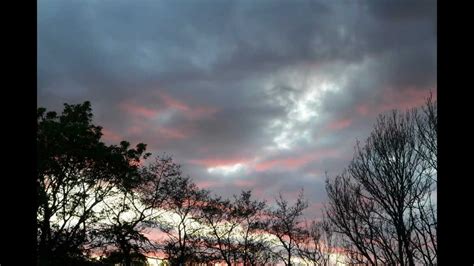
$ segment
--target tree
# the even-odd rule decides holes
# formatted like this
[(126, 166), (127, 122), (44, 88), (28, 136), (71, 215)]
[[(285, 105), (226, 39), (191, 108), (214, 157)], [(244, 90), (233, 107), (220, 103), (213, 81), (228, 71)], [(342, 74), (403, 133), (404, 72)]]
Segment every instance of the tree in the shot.
[(128, 187), (134, 184), (139, 178), (137, 162), (146, 158), (149, 154), (145, 153), (146, 145), (141, 143), (131, 150), (128, 142), (122, 141), (119, 146), (113, 145), (108, 146), (99, 140), (102, 135), (100, 126), (92, 124), (92, 115), (90, 103), (86, 101), (82, 104), (72, 105), (65, 104), (63, 112), (59, 115), (55, 112), (49, 112), (44, 108), (37, 108), (37, 139), (38, 173), (36, 182), (37, 200), (38, 264), (43, 265), (72, 264), (73, 257), (80, 261), (86, 251), (86, 244), (90, 241), (89, 234), (90, 225), (95, 222), (97, 211), (96, 206), (117, 186)]
[(333, 229), (331, 223), (324, 218), (320, 221), (313, 221), (309, 224), (304, 232), (304, 236), (302, 240), (298, 245), (298, 250), (300, 257), (313, 264), (314, 265), (329, 265), (330, 256), (333, 251), (334, 242), (333, 235)]
[(162, 180), (169, 174), (166, 167), (157, 167), (157, 165), (163, 165), (165, 160), (169, 160), (157, 157), (154, 164), (147, 167), (143, 167), (140, 172), (140, 181), (133, 188), (123, 189), (122, 190), (116, 189), (103, 201), (103, 207), (101, 211), (103, 218), (95, 232), (98, 240), (96, 246), (103, 249), (106, 254), (113, 255), (115, 259), (121, 258), (121, 260), (126, 266), (130, 266), (134, 258), (145, 258), (145, 253), (156, 249), (155, 245), (150, 241), (146, 235), (147, 231), (156, 219), (160, 217), (163, 212), (160, 208), (166, 197), (162, 192)]
[[(123, 253), (119, 251), (112, 251), (108, 256), (100, 260), (99, 260), (101, 264), (98, 265), (122, 265), (125, 259)], [(147, 263), (147, 259), (144, 255), (137, 253), (133, 253), (129, 255), (129, 259), (130, 261), (129, 265), (138, 266), (145, 266), (150, 265)]]
[(192, 259), (199, 259), (199, 254), (198, 243), (199, 239), (198, 234), (201, 228), (196, 220), (199, 215), (200, 210), (204, 200), (207, 196), (208, 192), (204, 190), (200, 190), (192, 181), (189, 177), (184, 177), (179, 165), (172, 163), (170, 158), (157, 165), (157, 167), (167, 167), (166, 174), (162, 184), (162, 193), (167, 196), (162, 205), (163, 209), (170, 212), (154, 223), (169, 236), (164, 245), (164, 249), (172, 265), (183, 265), (188, 261)]
[[(418, 152), (425, 162), (427, 162), (434, 171), (429, 174), (436, 175), (437, 167), (437, 133), (438, 129), (437, 116), (437, 101), (433, 101), (432, 94), (427, 99), (424, 106), (421, 107), (421, 110), (415, 110), (413, 114), (415, 118), (416, 127), (419, 144), (416, 148)], [(433, 181), (436, 182), (436, 178), (433, 178)]]
[(327, 191), (330, 202), (327, 210), (329, 219), (334, 226), (336, 232), (342, 235), (342, 244), (345, 249), (346, 256), (350, 259), (349, 263), (362, 264), (370, 264), (374, 265), (383, 264), (396, 264), (393, 242), (390, 231), (387, 232), (388, 227), (384, 224), (384, 217), (379, 218), (375, 215), (378, 211), (372, 201), (367, 201), (359, 196), (360, 186), (350, 179), (346, 172), (335, 178), (333, 182), (327, 186)]
[(270, 210), (270, 215), (269, 232), (278, 238), (280, 246), (283, 250), (276, 250), (275, 254), (281, 258), (284, 261), (285, 265), (291, 266), (292, 264), (291, 260), (293, 255), (297, 253), (298, 249), (298, 242), (302, 240), (305, 232), (302, 226), (302, 215), (304, 210), (308, 207), (308, 203), (304, 199), (303, 192), (301, 191), (294, 205), (290, 206), (280, 193), (279, 198), (276, 199), (276, 209)]
[(433, 202), (437, 187), (437, 102), (432, 100), (432, 95), (430, 95), (425, 104), (421, 109), (420, 113), (414, 111), (418, 139), (420, 143), (417, 147), (417, 151), (427, 165), (426, 178), (432, 179), (431, 186), (428, 190), (428, 195), (425, 197), (419, 197), (414, 207), (410, 213), (411, 218), (416, 221), (414, 226), (415, 236), (413, 239), (413, 244), (418, 253), (418, 258), (425, 264), (436, 264), (437, 260), (437, 212), (436, 203)]
[(233, 211), (233, 215), (239, 223), (239, 226), (235, 233), (238, 247), (238, 256), (240, 256), (243, 264), (246, 265), (255, 265), (258, 263), (265, 265), (266, 261), (271, 258), (267, 255), (269, 250), (268, 247), (268, 241), (265, 237), (264, 230), (267, 228), (268, 224), (265, 218), (265, 212), (266, 204), (264, 201), (252, 200), (252, 194), (250, 190), (246, 191), (242, 191), (239, 197), (234, 196)]
[(207, 197), (202, 207), (201, 214), (198, 221), (207, 229), (201, 237), (207, 249), (217, 252), (219, 259), (223, 260), (230, 266), (233, 260), (236, 256), (237, 249), (236, 232), (239, 222), (237, 218), (234, 214), (234, 207), (229, 200), (225, 200), (220, 197), (214, 196), (216, 197)]
[[(435, 136), (436, 124), (435, 105), (430, 105), (429, 100), (425, 110), (425, 117), (420, 117), (416, 111), (401, 113), (397, 111), (379, 116), (373, 131), (363, 147), (357, 142), (355, 155), (347, 170), (333, 180), (327, 180), (326, 188), (329, 198), (328, 217), (335, 227), (337, 232), (345, 236), (347, 251), (351, 258), (357, 262), (376, 264), (388, 264), (413, 265), (422, 256), (426, 262), (426, 248), (436, 243), (420, 239), (420, 234), (425, 236), (429, 228), (433, 229), (431, 221), (433, 217), (428, 218), (425, 206), (433, 206), (431, 202), (431, 193), (433, 189), (433, 174), (436, 170), (432, 160), (436, 160), (435, 150), (427, 140)], [(433, 258), (429, 262), (434, 263)]]
[(199, 221), (203, 228), (201, 236), (202, 241), (211, 256), (208, 261), (224, 261), (228, 265), (235, 264), (240, 262), (246, 265), (255, 265), (258, 263), (264, 263), (270, 259), (269, 252), (269, 243), (265, 237), (264, 230), (266, 226), (264, 219), (265, 203), (251, 199), (251, 191), (242, 191), (239, 196), (234, 195), (233, 201), (217, 196), (208, 196), (201, 207), (201, 214), (199, 217)]

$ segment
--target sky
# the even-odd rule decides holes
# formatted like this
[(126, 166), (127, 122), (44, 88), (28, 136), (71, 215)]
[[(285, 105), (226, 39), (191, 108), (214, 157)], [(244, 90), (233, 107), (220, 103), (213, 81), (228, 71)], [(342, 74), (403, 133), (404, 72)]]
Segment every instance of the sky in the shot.
[(301, 188), (310, 204), (306, 217), (320, 217), (322, 204), (326, 201), (325, 178), (341, 173), (353, 157), (356, 140), (364, 141), (368, 136), (379, 114), (396, 108), (401, 110), (422, 105), (430, 92), (436, 97), (437, 81), (437, 30), (436, 1), (421, 0), (415, 1), (349, 1), (263, 0), (259, 1), (193, 0), (155, 1), (135, 0), (70, 1), (42, 0), (38, 2), (37, 46), (37, 105), (60, 112), (64, 103), (75, 104), (89, 100), (92, 105), (95, 123), (103, 126), (104, 140), (112, 145), (124, 139), (134, 144), (143, 142), (154, 155), (169, 154), (199, 186), (219, 195), (228, 196), (250, 188), (258, 198), (272, 202), (279, 192), (289, 199), (297, 196)]

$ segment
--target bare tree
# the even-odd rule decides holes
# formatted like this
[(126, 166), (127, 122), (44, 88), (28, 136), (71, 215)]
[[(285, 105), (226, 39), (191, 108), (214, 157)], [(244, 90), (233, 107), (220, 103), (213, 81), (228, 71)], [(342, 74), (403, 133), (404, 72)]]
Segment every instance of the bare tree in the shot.
[(239, 227), (236, 233), (237, 237), (238, 251), (237, 253), (244, 265), (255, 265), (259, 263), (265, 264), (266, 260), (270, 259), (266, 254), (268, 250), (268, 242), (265, 237), (264, 230), (268, 225), (268, 221), (265, 220), (265, 212), (266, 204), (264, 201), (252, 200), (252, 194), (250, 190), (246, 191), (242, 191), (239, 197), (234, 197), (233, 210), (233, 215), (239, 223)]
[(164, 179), (162, 193), (166, 195), (166, 199), (163, 203), (163, 208), (169, 212), (169, 213), (157, 222), (161, 230), (168, 235), (164, 248), (168, 256), (168, 260), (174, 265), (183, 265), (190, 260), (199, 257), (199, 233), (202, 229), (197, 220), (204, 201), (208, 194), (206, 190), (200, 190), (192, 181), (189, 177), (183, 176), (179, 165), (172, 164), (172, 173)]
[(345, 173), (332, 180), (328, 180), (326, 186), (329, 198), (328, 216), (338, 232), (344, 235), (347, 241), (348, 252), (353, 260), (375, 264), (389, 264), (412, 265), (422, 256), (422, 261), (433, 263), (435, 261), (426, 259), (434, 254), (422, 255), (427, 252), (426, 247), (432, 249), (427, 240), (420, 236), (429, 236), (426, 232), (433, 228), (431, 223), (434, 213), (431, 202), (431, 193), (433, 189), (433, 160), (436, 161), (432, 143), (424, 143), (437, 135), (431, 131), (436, 129), (429, 116), (435, 113), (435, 106), (428, 103), (426, 107), (425, 118), (419, 117), (416, 111), (401, 113), (394, 111), (390, 114), (380, 115), (373, 131), (364, 146), (357, 143), (355, 156)]
[(200, 222), (206, 227), (207, 233), (202, 237), (206, 246), (210, 250), (214, 250), (218, 255), (219, 259), (224, 261), (229, 265), (240, 262), (246, 265), (255, 265), (259, 262), (268, 261), (271, 256), (266, 256), (268, 253), (268, 244), (263, 233), (266, 226), (265, 220), (264, 220), (265, 202), (254, 200), (251, 199), (251, 191), (243, 191), (238, 197), (234, 195), (233, 201), (227, 200), (217, 196), (208, 198), (205, 204), (202, 208)]
[(360, 196), (361, 186), (352, 180), (346, 172), (335, 178), (332, 183), (327, 185), (327, 191), (329, 199), (329, 205), (327, 211), (329, 221), (333, 224), (335, 233), (343, 235), (341, 244), (344, 248), (350, 263), (378, 265), (381, 264), (395, 264), (396, 261), (394, 251), (396, 247), (391, 233), (386, 230), (390, 228), (385, 225), (386, 217), (377, 217), (380, 212), (375, 204), (371, 201), (366, 200)]
[(333, 251), (333, 246), (334, 244), (332, 224), (324, 218), (319, 221), (313, 221), (308, 225), (306, 225), (305, 235), (300, 243), (298, 243), (298, 250), (300, 257), (313, 264), (314, 265), (329, 265), (330, 256)]
[(410, 215), (412, 219), (416, 221), (414, 228), (415, 234), (412, 240), (414, 246), (417, 251), (417, 257), (425, 264), (435, 264), (437, 260), (437, 210), (435, 200), (437, 185), (437, 102), (432, 99), (431, 94), (419, 113), (417, 109), (413, 113), (416, 119), (416, 125), (419, 144), (417, 147), (417, 151), (427, 165), (425, 173), (426, 177), (432, 181), (428, 192), (425, 197), (419, 197), (415, 205), (411, 208)]
[[(427, 99), (425, 105), (420, 108), (422, 110), (415, 110), (414, 113), (416, 123), (417, 135), (419, 141), (419, 145), (417, 147), (417, 151), (422, 157), (424, 161), (428, 163), (430, 167), (434, 170), (431, 174), (435, 175), (437, 170), (437, 133), (438, 129), (437, 108), (437, 101), (433, 99), (431, 94)], [(432, 179), (436, 182), (436, 178)]]
[(234, 216), (233, 206), (230, 201), (217, 196), (212, 197), (208, 197), (202, 207), (201, 215), (199, 220), (206, 228), (202, 237), (207, 249), (216, 251), (219, 259), (224, 261), (230, 266), (236, 256), (237, 249), (236, 230), (239, 225), (239, 221), (236, 216)]
[(304, 200), (303, 191), (301, 191), (294, 205), (290, 207), (287, 200), (284, 199), (280, 192), (279, 198), (276, 199), (276, 208), (271, 210), (270, 211), (270, 215), (269, 232), (278, 238), (280, 244), (275, 251), (275, 254), (288, 266), (292, 265), (292, 256), (297, 254), (298, 250), (298, 242), (301, 241), (305, 233), (302, 224), (302, 216), (303, 212), (309, 204)]
[[(247, 245), (247, 262), (243, 265), (253, 265), (251, 266), (260, 265), (272, 265), (278, 262), (279, 258), (272, 250), (273, 246), (273, 242), (267, 238), (262, 237), (256, 241), (249, 242)], [(242, 256), (242, 261), (244, 261), (243, 258)]]

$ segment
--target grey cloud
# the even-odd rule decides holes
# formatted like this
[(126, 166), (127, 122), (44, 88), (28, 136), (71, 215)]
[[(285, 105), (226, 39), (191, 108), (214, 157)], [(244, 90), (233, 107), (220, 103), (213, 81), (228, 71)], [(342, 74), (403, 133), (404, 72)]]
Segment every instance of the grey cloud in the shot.
[[(173, 154), (196, 180), (213, 180), (227, 185), (215, 188), (218, 193), (239, 193), (235, 180), (253, 179), (271, 195), (279, 190), (295, 191), (300, 187), (310, 188), (306, 193), (313, 202), (322, 202), (325, 194), (322, 179), (310, 179), (309, 174), (327, 171), (335, 174), (344, 168), (350, 158), (356, 138), (364, 140), (370, 130), (380, 106), (402, 106), (410, 99), (404, 99), (412, 90), (422, 92), (436, 88), (436, 2), (432, 1), (287, 1), (156, 1), (141, 0), (137, 1), (40, 1), (38, 13), (38, 105), (60, 110), (62, 103), (77, 103), (88, 99), (92, 102), (97, 123), (128, 140), (147, 143), (154, 153), (165, 152)], [(203, 166), (187, 163), (196, 159), (237, 157), (281, 159), (323, 149), (333, 149), (345, 155), (337, 158), (329, 156), (295, 169), (286, 170), (270, 169), (262, 173), (249, 172), (227, 179), (209, 174)], [(160, 110), (166, 107), (157, 92), (163, 92), (193, 108), (202, 107), (214, 108), (216, 113), (192, 119), (178, 113), (162, 125), (155, 119), (137, 116), (124, 111), (120, 104), (132, 103), (145, 108)], [(319, 114), (304, 122), (294, 122), (289, 114), (306, 98), (305, 93), (322, 84), (313, 84), (315, 76), (339, 86), (338, 90), (326, 91), (319, 98), (320, 104), (307, 105)], [(291, 149), (270, 153), (264, 148), (275, 143), (274, 138), (290, 123), (295, 140)], [(188, 138), (169, 139), (159, 135), (158, 127), (164, 126), (188, 134)], [(345, 120), (351, 122), (329, 130), (329, 125)], [(143, 132), (134, 134), (128, 131), (133, 126), (143, 128)], [(273, 121), (282, 121), (282, 127), (269, 128)], [(309, 140), (300, 139), (302, 132), (309, 132)], [(368, 109), (365, 115), (357, 111), (361, 106)], [(402, 96), (390, 98), (391, 93)]]

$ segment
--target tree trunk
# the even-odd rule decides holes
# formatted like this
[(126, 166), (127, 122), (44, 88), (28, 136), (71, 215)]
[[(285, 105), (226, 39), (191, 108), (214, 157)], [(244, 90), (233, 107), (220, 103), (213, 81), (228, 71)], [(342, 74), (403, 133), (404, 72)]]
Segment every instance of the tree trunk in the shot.
[(38, 248), (39, 254), (38, 253), (39, 260), (42, 264), (43, 265), (48, 262), (48, 260), (52, 259), (53, 257), (51, 253), (52, 248), (51, 245), (51, 233), (50, 220), (51, 212), (49, 208), (45, 206), (44, 211), (44, 219), (41, 224), (41, 233), (40, 240)]
[(292, 251), (288, 250), (288, 261), (287, 265), (289, 266), (293, 265), (291, 263), (291, 252)]

